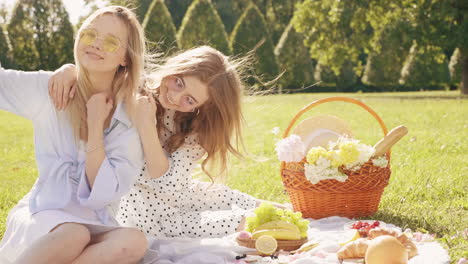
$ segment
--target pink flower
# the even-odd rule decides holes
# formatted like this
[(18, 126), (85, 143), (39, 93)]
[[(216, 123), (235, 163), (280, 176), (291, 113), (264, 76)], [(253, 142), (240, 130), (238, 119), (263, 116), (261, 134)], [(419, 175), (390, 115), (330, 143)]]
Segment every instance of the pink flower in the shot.
[(435, 235), (427, 234), (419, 232), (415, 232), (413, 235), (413, 239), (418, 242), (429, 242), (434, 241), (435, 237)]
[(468, 262), (468, 260), (464, 258), (460, 258), (458, 262), (456, 263), (459, 264), (467, 264)]
[(275, 150), (276, 150), (278, 157), (279, 161), (292, 162), (300, 162), (304, 158), (305, 154), (305, 146), (300, 137), (294, 134), (277, 142)]

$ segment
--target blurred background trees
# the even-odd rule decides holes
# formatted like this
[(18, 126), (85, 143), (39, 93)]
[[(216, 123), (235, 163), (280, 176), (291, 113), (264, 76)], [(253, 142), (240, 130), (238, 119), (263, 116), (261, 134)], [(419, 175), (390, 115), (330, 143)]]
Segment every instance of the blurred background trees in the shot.
[[(468, 2), (456, 0), (403, 0), (399, 1), (385, 0), (351, 1), (327, 0), (157, 0), (107, 0), (107, 4), (118, 4), (133, 8), (144, 27), (151, 50), (168, 53), (202, 44), (211, 45), (228, 55), (241, 56), (251, 52), (256, 56), (249, 84), (261, 87), (264, 83), (280, 76), (274, 85), (279, 86), (284, 92), (305, 91), (339, 91), (343, 92), (368, 91), (397, 91), (439, 89), (460, 89), (462, 94), (468, 94)], [(0, 61), (3, 67), (27, 70), (52, 70), (65, 63), (73, 62), (73, 35), (80, 23), (72, 25), (61, 0), (17, 0), (15, 7), (8, 11), (4, 5), (0, 5)], [(85, 0), (91, 11), (97, 9), (96, 0)], [(89, 14), (83, 14), (81, 21)]]

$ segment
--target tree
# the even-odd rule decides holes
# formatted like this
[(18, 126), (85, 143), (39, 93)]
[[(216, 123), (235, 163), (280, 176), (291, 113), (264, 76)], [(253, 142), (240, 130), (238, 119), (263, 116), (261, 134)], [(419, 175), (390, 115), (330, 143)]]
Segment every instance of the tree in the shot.
[(69, 20), (69, 16), (61, 0), (37, 0), (33, 2), (32, 7), (34, 11), (34, 15), (33, 19), (34, 23), (35, 41), (35, 47), (39, 56), (39, 69), (48, 70), (54, 70), (66, 63), (70, 63), (74, 61), (73, 51), (74, 45), (73, 38), (74, 30)]
[(7, 24), (9, 12), (5, 3), (1, 3), (3, 4), (0, 4), (0, 25), (4, 26), (3, 25)]
[(402, 19), (406, 20), (402, 29), (409, 39), (414, 39), (420, 46), (436, 46), (445, 49), (452, 50), (457, 47), (460, 49), (462, 60), (462, 93), (468, 93), (468, 40), (467, 36), (468, 32), (468, 2), (456, 0), (439, 1), (435, 0), (404, 0), (400, 1), (386, 0), (352, 1), (329, 0), (323, 1), (305, 0), (298, 8), (293, 20), (296, 30), (305, 34), (307, 46), (310, 47), (312, 56), (318, 57), (319, 62), (331, 66), (336, 73), (340, 66), (347, 60), (358, 63), (358, 54), (365, 50), (366, 54), (377, 49), (378, 43), (377, 39), (381, 32), (386, 26)]
[(176, 36), (176, 30), (172, 20), (171, 15), (168, 10), (163, 1), (164, 0), (154, 0), (150, 6), (147, 14), (143, 23), (143, 26), (145, 30), (145, 33), (149, 42), (149, 50), (158, 50), (162, 51), (166, 53), (172, 51), (178, 47)]
[[(265, 21), (259, 9), (252, 3), (244, 12), (238, 21), (231, 35), (231, 43), (233, 51), (233, 54), (246, 54), (249, 52), (254, 51), (257, 59), (256, 65), (254, 66), (256, 75), (263, 76), (267, 78), (275, 78), (278, 73), (278, 65), (275, 58), (272, 44)], [(251, 79), (250, 84), (254, 83)]]
[(177, 38), (179, 44), (182, 49), (186, 49), (203, 44), (209, 45), (219, 50), (225, 54), (231, 54), (227, 34), (221, 20), (216, 10), (210, 0), (195, 0), (189, 7), (180, 27)]
[(11, 66), (11, 59), (9, 56), (10, 52), (10, 48), (8, 42), (7, 37), (2, 27), (0, 27), (0, 66), (4, 68), (10, 68)]
[[(133, 9), (137, 17), (140, 22), (143, 22), (149, 9), (151, 4), (152, 4), (153, 0), (110, 0), (110, 4), (123, 6), (128, 8)], [(88, 1), (88, 5), (89, 3), (94, 1)]]
[(295, 7), (299, 0), (268, 0), (265, 4), (265, 11), (264, 15), (268, 26), (269, 26), (271, 39), (272, 39), (273, 43), (278, 43), (281, 36), (284, 31), (289, 25), (295, 11)]
[(459, 86), (462, 79), (461, 77), (462, 67), (462, 59), (460, 49), (457, 48), (453, 53), (450, 60), (449, 64), (449, 68), (451, 80), (451, 83)]
[(296, 3), (300, 2), (300, 0), (238, 0), (234, 1), (218, 0), (213, 0), (213, 3), (217, 10), (225, 26), (227, 32), (231, 33), (238, 19), (249, 6), (252, 2), (256, 5), (263, 16), (269, 28), (271, 38), (274, 44), (277, 44), (282, 34), (288, 25), (294, 13)]
[[(342, 66), (346, 63), (351, 62), (359, 65), (359, 56), (366, 50), (366, 45), (371, 39), (370, 29), (369, 24), (360, 17), (366, 17), (365, 1), (344, 1), (332, 0), (320, 1), (306, 0), (298, 6), (293, 18), (293, 25), (297, 31), (304, 34), (306, 46), (309, 47), (311, 56), (321, 65), (328, 66), (338, 75)], [(362, 67), (357, 67), (358, 70), (362, 70)]]
[(14, 10), (8, 29), (10, 39), (12, 47), (14, 61), (18, 68), (24, 70), (36, 70), (40, 69), (47, 70), (53, 70), (66, 63), (73, 62), (73, 27), (69, 21), (68, 14), (60, 0), (19, 0)]
[(185, 14), (188, 8), (192, 2), (192, 0), (165, 0), (165, 3), (168, 8), (170, 12), (175, 26), (178, 28), (180, 27)]
[(276, 47), (274, 52), (280, 65), (280, 69), (283, 73), (279, 82), (283, 88), (299, 88), (313, 83), (314, 79), (313, 75), (315, 66), (308, 53), (308, 49), (304, 46), (302, 35), (296, 32), (292, 26), (292, 24), (290, 24), (283, 33)]
[(353, 68), (355, 66), (349, 61), (341, 66), (338, 74), (334, 74), (336, 73), (328, 66), (319, 64), (318, 63), (315, 69), (314, 76), (315, 80), (322, 86), (335, 86), (337, 92), (351, 92), (353, 89), (353, 87), (356, 83), (357, 77)]
[(411, 47), (412, 41), (401, 29), (405, 27), (404, 22), (400, 20), (400, 23), (394, 23), (387, 25), (385, 29), (380, 32), (380, 36), (376, 36), (377, 40), (376, 49), (369, 54), (362, 79), (363, 84), (376, 86), (387, 87), (397, 86), (400, 76), (402, 67)]
[(447, 85), (450, 79), (447, 58), (440, 47), (430, 46), (421, 46), (415, 43), (413, 45), (402, 69), (400, 83), (407, 86), (427, 88), (424, 86), (440, 86)]
[(212, 0), (213, 4), (215, 7), (225, 27), (227, 33), (231, 33), (239, 17), (242, 15), (243, 11), (247, 5), (245, 0), (232, 1), (220, 0)]
[(39, 69), (39, 57), (38, 52), (35, 46), (34, 37), (35, 33), (32, 18), (33, 14), (33, 10), (28, 7), (32, 6), (31, 0), (19, 0), (17, 3), (13, 11), (11, 19), (7, 29), (12, 48), (13, 58), (18, 69), (25, 70), (34, 70)]
[(146, 16), (146, 15), (149, 10), (150, 5), (152, 4), (153, 0), (138, 0), (138, 2), (136, 8), (136, 13), (138, 18), (140, 22), (142, 22)]
[(338, 78), (336, 74), (332, 71), (330, 67), (321, 64), (317, 64), (315, 68), (314, 75), (314, 79), (321, 85), (329, 86), (330, 85), (336, 85), (337, 78)]

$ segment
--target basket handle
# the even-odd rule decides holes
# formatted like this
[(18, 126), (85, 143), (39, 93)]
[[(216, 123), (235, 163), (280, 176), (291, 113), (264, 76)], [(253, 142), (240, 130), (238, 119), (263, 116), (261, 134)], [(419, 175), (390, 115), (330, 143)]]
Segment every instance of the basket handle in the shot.
[[(377, 120), (379, 124), (382, 129), (384, 136), (388, 134), (388, 129), (378, 114), (368, 106), (362, 102), (358, 100), (352, 98), (344, 97), (330, 97), (328, 98), (320, 99), (313, 102), (302, 108), (295, 116), (290, 122), (283, 135), (283, 138), (286, 138), (288, 136), (291, 129), (299, 118), (306, 112), (315, 107), (323, 103), (339, 101), (345, 102), (352, 103), (359, 106), (363, 108), (373, 116)], [(390, 149), (387, 153), (389, 161), (390, 157), (391, 151), (390, 153)]]

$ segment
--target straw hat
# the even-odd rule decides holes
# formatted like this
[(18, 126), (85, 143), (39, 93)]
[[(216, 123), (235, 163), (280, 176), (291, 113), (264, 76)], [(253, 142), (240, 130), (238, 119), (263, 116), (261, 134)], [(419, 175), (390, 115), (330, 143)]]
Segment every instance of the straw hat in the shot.
[(306, 147), (306, 151), (313, 147), (320, 146), (327, 148), (330, 141), (335, 141), (341, 136), (346, 136), (353, 137), (351, 129), (347, 123), (343, 120), (335, 116), (329, 115), (318, 115), (304, 120), (296, 126), (292, 133), (300, 136)]

